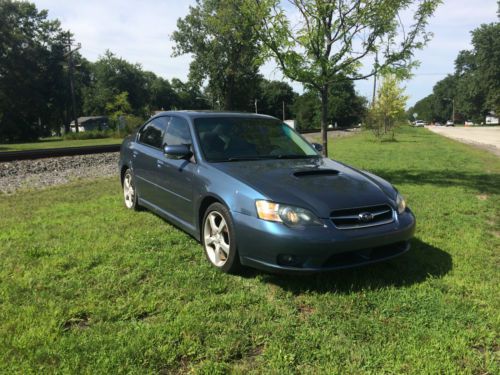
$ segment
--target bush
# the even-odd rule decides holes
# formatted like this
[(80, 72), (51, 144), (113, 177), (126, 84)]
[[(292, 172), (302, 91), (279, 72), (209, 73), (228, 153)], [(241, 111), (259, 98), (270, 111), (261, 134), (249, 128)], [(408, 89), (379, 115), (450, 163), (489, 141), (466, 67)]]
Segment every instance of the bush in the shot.
[(77, 140), (96, 139), (109, 138), (114, 136), (113, 132), (109, 130), (95, 130), (93, 131), (83, 131), (77, 132), (79, 133), (73, 132), (67, 133), (63, 135), (63, 139), (68, 140)]
[(119, 123), (114, 127), (116, 132), (117, 136), (123, 137), (128, 135), (132, 133), (146, 121), (142, 118), (137, 116), (131, 115), (126, 115), (121, 117), (123, 118), (117, 122)]

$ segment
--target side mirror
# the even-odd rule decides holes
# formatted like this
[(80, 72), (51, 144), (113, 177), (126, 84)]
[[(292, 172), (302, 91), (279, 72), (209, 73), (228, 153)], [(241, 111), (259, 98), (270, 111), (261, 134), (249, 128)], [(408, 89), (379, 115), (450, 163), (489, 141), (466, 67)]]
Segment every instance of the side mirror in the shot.
[(320, 144), (316, 143), (312, 143), (312, 145), (316, 151), (321, 152), (323, 151), (323, 146)]
[(192, 154), (189, 145), (182, 144), (180, 145), (166, 145), (164, 148), (164, 153), (167, 158), (174, 159), (185, 159), (191, 156)]

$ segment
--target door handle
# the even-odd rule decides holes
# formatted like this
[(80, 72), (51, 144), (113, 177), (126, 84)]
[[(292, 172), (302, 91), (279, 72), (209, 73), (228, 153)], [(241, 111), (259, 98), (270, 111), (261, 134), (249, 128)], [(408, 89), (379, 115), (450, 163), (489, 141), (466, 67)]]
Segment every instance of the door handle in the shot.
[(134, 158), (137, 157), (138, 153), (137, 151), (133, 151), (133, 156)]
[(157, 167), (159, 167), (159, 168), (165, 165), (163, 161), (159, 160), (157, 160)]

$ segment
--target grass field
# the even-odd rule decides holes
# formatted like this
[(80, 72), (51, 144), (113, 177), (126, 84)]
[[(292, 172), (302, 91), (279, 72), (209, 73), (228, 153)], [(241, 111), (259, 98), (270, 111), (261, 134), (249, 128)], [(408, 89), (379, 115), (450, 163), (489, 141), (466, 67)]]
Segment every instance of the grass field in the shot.
[(84, 139), (86, 140), (64, 140), (58, 137), (51, 138), (46, 138), (41, 140), (37, 142), (29, 143), (7, 144), (0, 144), (0, 152), (5, 151), (19, 151), (24, 150), (43, 149), (54, 148), (73, 147), (84, 146), (99, 145), (118, 144), (122, 142), (122, 139), (118, 138)]
[(100, 180), (10, 196), (0, 196), (0, 358), (0, 372), (13, 373), (71, 372), (76, 373), (253, 373), (358, 374), (362, 373), (499, 374), (499, 342), (500, 158), (420, 129), (406, 129), (398, 133), (396, 142), (376, 142), (367, 133), (333, 141), (331, 155), (344, 162), (379, 174), (398, 186), (416, 214), (418, 229), (410, 252), (394, 260), (362, 268), (312, 276), (278, 276), (248, 270), (244, 276), (227, 276), (209, 267), (199, 243), (149, 212), (129, 213), (122, 205), (118, 180)]

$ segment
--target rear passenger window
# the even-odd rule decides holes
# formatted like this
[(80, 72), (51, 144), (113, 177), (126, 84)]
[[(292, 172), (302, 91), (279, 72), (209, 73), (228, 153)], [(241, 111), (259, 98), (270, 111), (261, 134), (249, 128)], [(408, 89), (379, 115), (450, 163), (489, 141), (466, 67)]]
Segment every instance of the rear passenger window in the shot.
[(143, 143), (150, 146), (161, 149), (163, 145), (162, 143), (165, 132), (166, 126), (168, 122), (168, 117), (160, 117), (154, 119), (144, 126), (141, 130), (139, 134), (139, 142)]
[(165, 141), (166, 145), (192, 144), (191, 135), (190, 136), (189, 126), (186, 120), (182, 118), (175, 117), (171, 117), (165, 136)]

